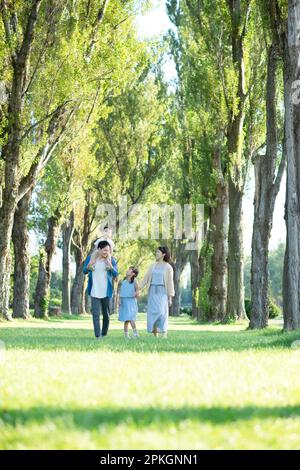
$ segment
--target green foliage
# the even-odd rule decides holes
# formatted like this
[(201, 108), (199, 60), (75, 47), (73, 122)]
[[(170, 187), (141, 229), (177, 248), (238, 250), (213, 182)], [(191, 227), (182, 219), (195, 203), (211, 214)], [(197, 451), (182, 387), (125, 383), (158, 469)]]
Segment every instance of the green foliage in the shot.
[(182, 307), (184, 308), (180, 308), (180, 314), (185, 314), (189, 316), (192, 316), (192, 308), (188, 307)]
[[(270, 250), (269, 255), (269, 289), (270, 297), (274, 299), (275, 303), (278, 305), (282, 305), (282, 277), (284, 257), (285, 247), (285, 243), (280, 243), (276, 249)], [(245, 261), (244, 271), (245, 293), (246, 298), (250, 298), (250, 288), (251, 266), (251, 258), (247, 257)]]
[(282, 311), (280, 307), (276, 304), (274, 300), (270, 298), (269, 301), (269, 318), (274, 319), (282, 315)]
[(40, 299), (40, 311), (42, 312), (42, 316), (45, 317), (49, 316), (48, 315), (49, 305), (50, 298), (49, 295), (46, 296)]
[[(269, 298), (268, 310), (269, 312), (269, 319), (274, 319), (282, 315), (282, 313), (281, 309), (275, 302), (272, 298)], [(246, 298), (245, 301), (245, 310), (248, 318), (250, 319), (251, 315), (251, 300)]]

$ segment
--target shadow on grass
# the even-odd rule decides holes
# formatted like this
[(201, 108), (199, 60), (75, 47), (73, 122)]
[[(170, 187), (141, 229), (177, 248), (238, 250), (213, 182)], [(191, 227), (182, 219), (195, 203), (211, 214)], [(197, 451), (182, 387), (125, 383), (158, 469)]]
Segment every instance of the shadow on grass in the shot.
[(27, 409), (9, 409), (11, 410), (0, 409), (0, 424), (9, 425), (14, 427), (22, 425), (41, 424), (57, 420), (67, 427), (74, 427), (86, 430), (93, 430), (103, 426), (108, 426), (112, 427), (122, 424), (134, 425), (138, 427), (145, 427), (151, 425), (157, 425), (161, 426), (166, 425), (179, 424), (184, 421), (204, 423), (205, 422), (217, 425), (241, 421), (248, 421), (254, 419), (274, 419), (279, 418), (283, 419), (300, 417), (300, 404), (295, 406), (265, 407), (248, 406), (239, 408), (229, 407), (213, 407), (209, 408), (203, 407), (162, 408), (132, 408), (102, 409), (84, 408), (80, 409), (45, 407), (34, 407)]
[(192, 331), (183, 329), (170, 331), (168, 339), (156, 338), (142, 331), (138, 340), (125, 341), (121, 330), (111, 330), (108, 336), (99, 341), (95, 340), (92, 330), (73, 328), (47, 328), (43, 327), (25, 328), (13, 328), (0, 328), (0, 339), (5, 342), (6, 349), (17, 349), (51, 351), (59, 350), (70, 351), (89, 351), (102, 350), (115, 352), (134, 351), (138, 353), (165, 352), (176, 353), (192, 353), (221, 351), (242, 351), (252, 349), (261, 350), (277, 348), (289, 348), (292, 342), (300, 337), (300, 332), (283, 333), (277, 329), (271, 329), (264, 331), (208, 331), (204, 330)]

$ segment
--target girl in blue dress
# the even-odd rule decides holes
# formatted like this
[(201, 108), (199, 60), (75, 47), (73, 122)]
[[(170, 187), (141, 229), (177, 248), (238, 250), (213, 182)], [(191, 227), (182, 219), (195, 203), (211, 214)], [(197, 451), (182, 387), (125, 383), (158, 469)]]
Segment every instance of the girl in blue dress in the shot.
[(138, 337), (138, 333), (136, 327), (136, 319), (138, 311), (137, 300), (138, 295), (139, 297), (139, 287), (137, 282), (135, 279), (138, 274), (138, 269), (133, 266), (130, 266), (126, 273), (126, 277), (118, 283), (118, 291), (119, 317), (119, 321), (124, 322), (124, 334), (126, 339), (130, 339), (129, 332), (129, 324), (131, 325), (133, 332), (133, 337), (136, 338)]

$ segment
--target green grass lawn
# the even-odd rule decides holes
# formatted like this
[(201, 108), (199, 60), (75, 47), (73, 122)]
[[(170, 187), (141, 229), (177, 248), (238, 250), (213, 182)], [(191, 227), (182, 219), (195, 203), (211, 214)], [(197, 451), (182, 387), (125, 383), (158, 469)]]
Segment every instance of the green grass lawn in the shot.
[(145, 316), (140, 314), (139, 327), (141, 335), (138, 340), (124, 341), (120, 324), (113, 318), (108, 338), (98, 341), (93, 338), (90, 316), (44, 320), (16, 321), (9, 323), (0, 323), (0, 340), (5, 343), (6, 350), (0, 366), (0, 449), (288, 449), (300, 449), (300, 349), (291, 349), (292, 340), (300, 339), (300, 332), (284, 334), (276, 322), (268, 331), (246, 331), (246, 324), (232, 325), (198, 325), (186, 316), (170, 320), (169, 339), (156, 339), (145, 332)]

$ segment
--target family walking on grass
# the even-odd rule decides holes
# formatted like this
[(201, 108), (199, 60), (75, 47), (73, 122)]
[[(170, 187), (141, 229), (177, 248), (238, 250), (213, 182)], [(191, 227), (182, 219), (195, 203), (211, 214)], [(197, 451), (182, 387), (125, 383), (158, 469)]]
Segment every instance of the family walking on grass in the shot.
[[(147, 331), (155, 336), (160, 333), (163, 338), (167, 338), (169, 307), (172, 303), (172, 298), (175, 294), (170, 252), (167, 246), (159, 246), (156, 252), (156, 261), (149, 268), (144, 278), (139, 285), (136, 279), (139, 271), (136, 267), (130, 266), (126, 273), (126, 277), (118, 283), (116, 300), (119, 307), (119, 321), (124, 322), (124, 332), (125, 338), (129, 338), (129, 325), (133, 332), (133, 338), (138, 338), (136, 323), (138, 308), (137, 299), (142, 289), (147, 288), (148, 292), (147, 319)], [(119, 274), (117, 262), (113, 256), (114, 245), (111, 239), (111, 232), (107, 225), (104, 229), (104, 236), (95, 241), (95, 250), (85, 261), (83, 271), (88, 277), (87, 293), (91, 296), (91, 306), (95, 336), (98, 339), (107, 335), (109, 327), (110, 313), (110, 305), (113, 294), (113, 283)], [(102, 330), (100, 324), (100, 315), (101, 309), (103, 318)]]

